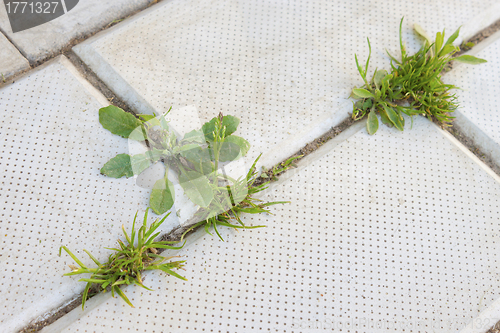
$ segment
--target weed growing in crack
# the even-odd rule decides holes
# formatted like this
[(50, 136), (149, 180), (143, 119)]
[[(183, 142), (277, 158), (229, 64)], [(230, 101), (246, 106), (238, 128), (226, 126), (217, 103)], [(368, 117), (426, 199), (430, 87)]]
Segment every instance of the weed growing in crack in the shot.
[[(234, 162), (246, 155), (250, 148), (250, 143), (243, 138), (232, 134), (238, 129), (239, 119), (233, 116), (225, 116), (221, 114), (203, 125), (201, 129), (188, 132), (181, 138), (174, 133), (164, 115), (157, 117), (149, 115), (139, 115), (140, 120), (113, 105), (99, 110), (99, 119), (103, 127), (116, 134), (142, 144), (145, 150), (143, 154), (120, 154), (108, 161), (101, 169), (101, 173), (114, 178), (129, 177), (139, 174), (157, 162), (162, 162), (165, 166), (164, 178), (158, 180), (153, 187), (150, 198), (150, 206), (156, 214), (164, 214), (174, 205), (174, 186), (171, 179), (179, 183), (187, 197), (198, 207), (195, 217), (199, 222), (193, 225), (187, 232), (204, 224), (207, 232), (211, 226), (222, 240), (222, 238), (216, 226), (225, 226), (235, 228), (256, 228), (244, 225), (240, 217), (241, 213), (269, 213), (268, 206), (285, 203), (281, 202), (263, 203), (252, 196), (265, 189), (265, 186), (254, 186), (255, 178), (254, 170), (257, 159), (248, 173), (243, 169), (238, 170), (238, 165)], [(235, 167), (238, 174), (232, 177), (228, 171)], [(173, 174), (169, 176), (169, 170), (173, 170)], [(233, 219), (238, 223), (231, 223)]]
[(448, 63), (454, 60), (470, 64), (479, 64), (487, 61), (468, 55), (463, 55), (453, 58), (453, 54), (460, 50), (452, 44), (458, 36), (459, 30), (455, 31), (444, 43), (445, 32), (438, 32), (433, 44), (424, 30), (418, 25), (414, 25), (414, 31), (425, 39), (424, 44), (420, 50), (412, 56), (408, 55), (402, 40), (402, 19), (400, 23), (399, 35), (401, 54), (401, 61), (388, 54), (391, 59), (391, 74), (384, 70), (375, 70), (371, 80), (366, 79), (371, 53), (371, 47), (368, 39), (368, 44), (370, 52), (364, 68), (360, 66), (356, 55), (355, 59), (358, 70), (364, 82), (363, 86), (353, 89), (351, 97), (358, 100), (353, 105), (353, 119), (358, 120), (368, 115), (367, 129), (370, 134), (374, 134), (378, 130), (379, 124), (377, 114), (378, 112), (383, 123), (390, 127), (395, 126), (398, 130), (403, 131), (405, 123), (404, 113), (409, 116), (422, 115), (435, 119), (444, 125), (449, 126), (453, 118), (449, 113), (457, 109), (456, 96), (448, 91), (458, 88), (442, 82), (440, 74)]
[[(214, 209), (209, 208), (198, 212), (197, 217), (202, 220), (195, 224), (183, 233), (181, 240), (189, 232), (197, 227), (204, 226), (206, 232), (210, 234), (209, 228), (213, 227), (219, 238), (224, 241), (216, 226), (224, 226), (239, 229), (251, 229), (264, 227), (266, 226), (246, 226), (241, 219), (241, 213), (257, 214), (262, 213), (271, 213), (266, 207), (278, 204), (290, 203), (286, 201), (264, 202), (255, 198), (254, 195), (267, 189), (271, 181), (263, 182), (258, 181), (263, 179), (258, 176), (255, 165), (260, 158), (260, 154), (248, 172), (244, 179), (233, 180), (235, 185), (231, 188), (227, 187), (227, 191), (231, 193), (230, 197), (223, 195), (217, 196), (217, 200)], [(221, 206), (225, 207), (229, 207), (229, 209), (220, 214), (215, 215), (211, 213)], [(284, 171), (290, 167), (288, 163), (287, 168), (283, 167), (280, 172)], [(220, 181), (225, 181), (224, 177), (220, 177)], [(239, 224), (231, 223), (233, 219)], [(224, 200), (224, 202), (219, 201)]]
[(156, 249), (180, 249), (184, 246), (176, 247), (170, 245), (177, 242), (155, 241), (155, 239), (160, 233), (156, 231), (169, 215), (156, 220), (148, 228), (147, 223), (148, 210), (146, 210), (144, 217), (143, 225), (136, 232), (135, 225), (137, 214), (135, 215), (130, 236), (126, 232), (124, 226), (121, 227), (125, 236), (125, 241), (118, 240), (119, 248), (106, 248), (115, 252), (110, 254), (106, 263), (102, 264), (90, 253), (86, 250), (84, 250), (87, 254), (98, 267), (96, 268), (87, 268), (66, 246), (62, 246), (59, 250), (59, 257), (63, 248), (80, 267), (69, 265), (73, 272), (64, 274), (64, 276), (69, 276), (83, 274), (91, 274), (90, 278), (83, 278), (78, 281), (87, 282), (82, 299), (82, 309), (83, 309), (91, 291), (100, 292), (111, 291), (113, 298), (115, 293), (119, 295), (128, 305), (133, 306), (127, 297), (120, 288), (121, 285), (125, 285), (135, 284), (151, 291), (148, 287), (144, 286), (141, 275), (142, 272), (150, 270), (159, 270), (183, 280), (187, 280), (172, 270), (182, 268), (184, 261), (176, 261), (164, 262), (174, 257), (161, 257)]
[(280, 174), (293, 167), (294, 167), (293, 161), (297, 159), (303, 158), (303, 154), (298, 156), (294, 156), (290, 158), (285, 161), (278, 164), (269, 169), (262, 167), (262, 172), (260, 176), (261, 178), (265, 179), (269, 179), (273, 181), (277, 181)]

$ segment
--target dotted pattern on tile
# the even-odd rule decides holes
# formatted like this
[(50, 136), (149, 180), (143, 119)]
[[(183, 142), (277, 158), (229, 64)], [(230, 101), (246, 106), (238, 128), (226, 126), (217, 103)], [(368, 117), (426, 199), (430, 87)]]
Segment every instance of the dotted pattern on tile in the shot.
[[(186, 283), (158, 272), (148, 275), (144, 283), (156, 291), (150, 292), (135, 287), (124, 290), (136, 308), (131, 308), (119, 299), (112, 299), (71, 325), (63, 332), (262, 332), (312, 332), (323, 331), (350, 332), (457, 332), (499, 296), (498, 285), (500, 250), (498, 220), (500, 185), (449, 141), (426, 118), (415, 119), (413, 129), (401, 133), (383, 126), (375, 136), (369, 136), (364, 129), (309, 165), (268, 193), (268, 200), (290, 200), (292, 204), (273, 207), (274, 216), (246, 216), (244, 223), (268, 227), (245, 231), (223, 230), (224, 243), (213, 237), (205, 237), (178, 253), (187, 261), (185, 276), (189, 279)], [(491, 325), (485, 322), (485, 332)]]
[(175, 0), (93, 43), (96, 50), (136, 91), (159, 112), (194, 104), (200, 111), (202, 120), (206, 121), (221, 112), (241, 117), (239, 135), (249, 138), (253, 146), (249, 157), (253, 158), (317, 121), (319, 117), (337, 112), (346, 112), (338, 108), (349, 95), (353, 86), (363, 83), (354, 63), (354, 53), (364, 63), (369, 53), (366, 38), (370, 38), (373, 52), (370, 73), (376, 68), (390, 68), (385, 48), (399, 58), (398, 28), (401, 17), (405, 16), (404, 33), (409, 49), (416, 50), (420, 44), (412, 32), (413, 23), (419, 23), (432, 35), (446, 27), (449, 34), (469, 19), (490, 7), (496, 1), (402, 1), (398, 0), (358, 1), (297, 0), (282, 2), (265, 1)]
[[(112, 179), (100, 175), (99, 170), (105, 162), (119, 153), (127, 153), (127, 140), (114, 135), (103, 129), (98, 120), (98, 109), (102, 107), (61, 63), (56, 62), (41, 70), (37, 71), (0, 91), (0, 107), (2, 114), (0, 121), (0, 165), (2, 172), (0, 179), (0, 272), (1, 278), (0, 332), (13, 332), (33, 319), (56, 307), (83, 290), (85, 283), (77, 282), (78, 278), (61, 276), (70, 271), (67, 264), (75, 264), (68, 255), (57, 256), (60, 245), (65, 245), (87, 265), (93, 264), (83, 251), (84, 247), (104, 262), (110, 252), (102, 247), (113, 247), (120, 236), (122, 223), (130, 230), (135, 212), (145, 210), (148, 204), (149, 190), (135, 186), (134, 179)], [(172, 227), (173, 222), (169, 221), (165, 226), (165, 230)]]
[(500, 107), (498, 106), (497, 97), (500, 86), (500, 39), (480, 52), (477, 56), (486, 60), (489, 62), (479, 65), (463, 65), (446, 75), (446, 81), (461, 88), (456, 91), (460, 104), (459, 111), (463, 113), (469, 120), (477, 126), (496, 143), (500, 145)]

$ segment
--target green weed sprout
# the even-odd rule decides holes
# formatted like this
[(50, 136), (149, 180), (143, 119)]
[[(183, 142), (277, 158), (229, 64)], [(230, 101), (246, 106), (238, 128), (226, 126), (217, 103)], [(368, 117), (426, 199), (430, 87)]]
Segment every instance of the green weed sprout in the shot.
[(83, 274), (91, 274), (90, 278), (83, 278), (78, 281), (88, 282), (83, 292), (82, 303), (82, 309), (84, 309), (85, 303), (88, 298), (91, 288), (99, 292), (111, 291), (113, 298), (115, 293), (119, 295), (129, 306), (134, 307), (120, 288), (121, 285), (128, 284), (126, 285), (135, 284), (151, 291), (148, 287), (144, 286), (141, 275), (143, 271), (153, 270), (157, 269), (183, 280), (187, 280), (172, 270), (184, 267), (183, 266), (184, 261), (164, 262), (174, 257), (163, 257), (157, 254), (157, 249), (180, 249), (184, 246), (176, 247), (167, 244), (172, 244), (177, 242), (155, 241), (155, 239), (160, 233), (156, 231), (168, 216), (156, 220), (147, 228), (147, 220), (148, 210), (145, 211), (143, 224), (137, 232), (135, 229), (135, 225), (137, 214), (135, 215), (130, 238), (123, 225), (122, 228), (126, 241), (118, 240), (119, 248), (106, 248), (115, 251), (109, 257), (107, 263), (101, 264), (89, 251), (84, 250), (87, 254), (98, 267), (96, 268), (87, 268), (66, 246), (62, 246), (59, 250), (59, 257), (63, 248), (80, 267), (69, 265), (73, 271), (63, 275), (68, 276)]
[(353, 89), (351, 97), (358, 100), (353, 105), (353, 119), (358, 120), (368, 115), (367, 129), (370, 134), (374, 134), (378, 129), (379, 124), (377, 114), (378, 113), (383, 123), (390, 127), (395, 127), (402, 132), (405, 124), (403, 113), (411, 117), (415, 115), (425, 115), (430, 119), (434, 118), (445, 126), (449, 126), (454, 117), (449, 114), (457, 108), (456, 98), (455, 94), (450, 94), (449, 90), (458, 88), (453, 85), (443, 83), (440, 74), (448, 63), (452, 61), (458, 61), (470, 64), (479, 64), (487, 61), (469, 55), (453, 56), (460, 48), (452, 44), (459, 35), (459, 28), (444, 42), (445, 31), (436, 33), (435, 43), (432, 43), (426, 32), (417, 23), (414, 27), (415, 32), (425, 39), (424, 45), (416, 54), (409, 56), (402, 41), (402, 27), (403, 19), (401, 19), (399, 33), (401, 56), (401, 62), (387, 52), (391, 60), (391, 71), (390, 75), (386, 70), (376, 70), (371, 80), (366, 79), (371, 53), (371, 47), (368, 39), (369, 55), (364, 68), (360, 67), (356, 54), (355, 59), (358, 70), (364, 82), (363, 86)]
[[(211, 235), (208, 228), (213, 227), (219, 238), (224, 241), (218, 230), (217, 226), (224, 226), (239, 229), (251, 229), (265, 227), (263, 226), (246, 226), (241, 219), (241, 213), (259, 214), (260, 213), (271, 213), (266, 207), (278, 204), (289, 203), (284, 201), (266, 202), (265, 203), (258, 199), (254, 198), (254, 195), (266, 189), (269, 182), (258, 185), (254, 184), (258, 178), (255, 166), (262, 155), (259, 155), (249, 170), (245, 177), (241, 177), (237, 179), (232, 178), (225, 174), (219, 172), (218, 167), (218, 157), (221, 153), (223, 148), (225, 127), (223, 123), (222, 114), (218, 118), (214, 118), (212, 136), (213, 140), (209, 143), (208, 147), (214, 157), (215, 156), (213, 168), (211, 174), (214, 177), (210, 183), (213, 188), (214, 196), (209, 206), (198, 211), (196, 216), (200, 221), (192, 226), (182, 234), (181, 240), (190, 231), (200, 226), (204, 225), (205, 231)], [(276, 172), (285, 170), (290, 167), (291, 159), (287, 164), (280, 169), (275, 169)], [(238, 223), (232, 223), (233, 220)]]

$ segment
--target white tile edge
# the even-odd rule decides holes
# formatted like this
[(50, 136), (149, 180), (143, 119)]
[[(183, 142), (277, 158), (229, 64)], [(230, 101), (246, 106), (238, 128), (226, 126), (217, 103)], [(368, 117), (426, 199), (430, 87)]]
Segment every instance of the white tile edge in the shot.
[(476, 16), (470, 20), (462, 26), (460, 35), (457, 40), (454, 44), (458, 45), (467, 40), (480, 31), (486, 28), (495, 22), (500, 19), (500, 2), (499, 2), (489, 8)]
[[(500, 184), (500, 176), (498, 175), (474, 154), (449, 132), (445, 131), (435, 124), (433, 124), (443, 135), (445, 137), (449, 140), (468, 157), (481, 167), (482, 169), (496, 181)], [(475, 126), (467, 120), (463, 120), (465, 124), (470, 127)], [(457, 119), (462, 115), (455, 111)], [(489, 142), (491, 146), (491, 139), (488, 138), (488, 142)], [(473, 134), (477, 134), (482, 135), (478, 131)], [(485, 136), (480, 139), (485, 140)], [(500, 149), (496, 152), (500, 154)], [(476, 143), (476, 141), (473, 142)]]
[(85, 42), (74, 47), (73, 51), (106, 85), (110, 89), (120, 98), (124, 101), (136, 112), (143, 114), (155, 114), (153, 107), (145, 100), (140, 95), (124, 78), (117, 72), (113, 68), (98, 52), (96, 52), (91, 43)]
[(110, 103), (103, 94), (85, 79), (75, 66), (71, 63), (69, 59), (62, 55), (57, 58), (60, 62), (80, 83), (84, 87), (101, 105), (105, 107), (110, 105)]
[(288, 137), (272, 147), (266, 152), (262, 154), (262, 156), (257, 165), (257, 170), (260, 170), (262, 166), (269, 168), (283, 161), (283, 159), (288, 157), (296, 153), (309, 143), (319, 138), (330, 130), (349, 118), (348, 110), (352, 112), (352, 102), (347, 97), (345, 102), (335, 109), (335, 112), (329, 112), (316, 119), (302, 130)]

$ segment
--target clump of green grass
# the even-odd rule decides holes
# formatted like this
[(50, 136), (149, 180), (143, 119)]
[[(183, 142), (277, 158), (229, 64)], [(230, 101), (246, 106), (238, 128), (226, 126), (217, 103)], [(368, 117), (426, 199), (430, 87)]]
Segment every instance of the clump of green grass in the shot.
[(418, 52), (410, 56), (407, 52), (402, 40), (402, 19), (400, 23), (399, 35), (401, 54), (401, 60), (398, 60), (387, 52), (391, 60), (391, 74), (384, 70), (375, 70), (371, 80), (366, 79), (371, 53), (371, 47), (368, 39), (368, 44), (370, 52), (364, 68), (360, 66), (356, 54), (355, 59), (358, 70), (364, 82), (363, 86), (353, 89), (351, 97), (358, 100), (354, 103), (352, 118), (358, 120), (368, 115), (367, 127), (369, 134), (374, 134), (378, 129), (379, 124), (377, 114), (379, 114), (382, 122), (390, 127), (395, 127), (402, 132), (405, 124), (404, 114), (411, 117), (415, 115), (425, 115), (430, 119), (434, 118), (445, 126), (449, 126), (454, 117), (449, 114), (457, 108), (456, 96), (450, 93), (450, 89), (457, 89), (454, 85), (444, 84), (441, 79), (441, 73), (447, 64), (452, 61), (458, 61), (470, 64), (479, 64), (487, 61), (469, 55), (453, 56), (460, 48), (452, 44), (459, 35), (459, 28), (444, 42), (445, 31), (437, 33), (433, 44), (426, 32), (418, 25), (414, 25), (414, 31), (425, 39), (424, 44)]
[(63, 248), (80, 267), (69, 265), (73, 271), (63, 275), (68, 276), (83, 274), (91, 274), (90, 278), (83, 278), (78, 281), (87, 282), (82, 299), (82, 310), (91, 290), (102, 292), (111, 291), (113, 298), (115, 293), (119, 295), (128, 305), (133, 306), (129, 300), (120, 288), (121, 285), (125, 285), (135, 284), (146, 289), (152, 291), (148, 287), (144, 286), (142, 279), (142, 272), (157, 269), (183, 280), (187, 280), (172, 270), (182, 268), (185, 261), (176, 261), (164, 262), (174, 257), (161, 257), (156, 249), (180, 249), (184, 246), (176, 247), (170, 245), (177, 242), (155, 241), (155, 239), (160, 233), (156, 231), (168, 216), (156, 220), (148, 228), (147, 223), (148, 210), (146, 210), (144, 217), (143, 225), (136, 232), (135, 225), (137, 214), (135, 215), (130, 238), (122, 225), (122, 229), (125, 236), (125, 241), (118, 240), (119, 248), (106, 248), (115, 252), (110, 254), (107, 262), (102, 264), (90, 253), (86, 250), (84, 250), (87, 254), (98, 267), (96, 268), (87, 268), (66, 246), (62, 246), (59, 250), (59, 257)]
[[(208, 148), (213, 152), (212, 155), (216, 156), (214, 165), (211, 171), (214, 177), (211, 183), (214, 190), (214, 199), (207, 208), (200, 209), (195, 216), (201, 221), (192, 226), (183, 233), (181, 239), (192, 230), (198, 227), (204, 226), (205, 230), (208, 234), (212, 235), (209, 230), (212, 227), (220, 239), (224, 241), (218, 230), (218, 226), (223, 226), (238, 229), (251, 229), (265, 227), (261, 225), (257, 226), (246, 226), (241, 219), (241, 213), (247, 213), (252, 214), (267, 213), (271, 214), (267, 207), (279, 204), (290, 203), (287, 201), (264, 202), (254, 197), (256, 194), (265, 190), (271, 182), (277, 180), (277, 176), (281, 173), (289, 169), (293, 166), (292, 161), (303, 156), (293, 157), (268, 170), (264, 169), (262, 174), (259, 176), (256, 170), (256, 165), (261, 156), (258, 156), (249, 170), (245, 177), (234, 179), (223, 173), (220, 173), (218, 169), (218, 158), (223, 152), (224, 135), (225, 129), (222, 114), (218, 118), (214, 118), (212, 136), (213, 140), (209, 142)], [(264, 179), (270, 179), (266, 181), (261, 181)]]

